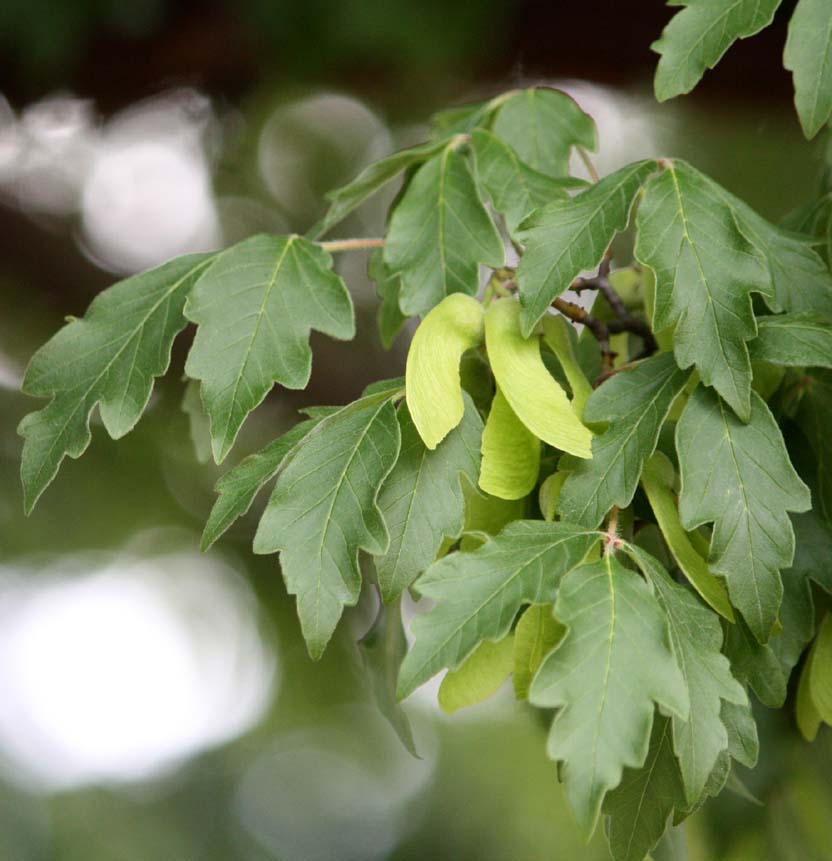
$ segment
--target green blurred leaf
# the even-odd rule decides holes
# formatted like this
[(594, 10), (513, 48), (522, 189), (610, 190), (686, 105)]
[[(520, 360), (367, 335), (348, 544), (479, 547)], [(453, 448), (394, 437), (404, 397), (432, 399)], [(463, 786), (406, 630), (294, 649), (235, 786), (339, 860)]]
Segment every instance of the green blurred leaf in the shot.
[(811, 649), (801, 672), (795, 705), (795, 715), (798, 728), (805, 739), (810, 742), (815, 740), (820, 726), (823, 721), (813, 700), (811, 688), (812, 669), (815, 649)]
[(781, 0), (676, 0), (668, 5), (679, 5), (687, 7), (676, 14), (664, 30), (660, 38), (650, 47), (662, 56), (657, 67), (654, 84), (656, 99), (662, 101), (690, 92), (698, 83), (707, 69), (712, 69), (736, 40), (752, 36), (770, 24)]
[(91, 441), (89, 421), (96, 404), (108, 435), (117, 440), (134, 428), (149, 401), (155, 378), (167, 372), (173, 339), (188, 324), (182, 312), (188, 294), (214, 258), (207, 254), (183, 256), (152, 270), (125, 279), (96, 296), (83, 319), (73, 319), (36, 352), (27, 369), (21, 390), (32, 396), (51, 399), (47, 406), (21, 420), (18, 431), (24, 438), (21, 471), (25, 509), (28, 514), (58, 471), (64, 457), (80, 458)]
[(827, 612), (819, 629), (813, 648), (813, 655), (809, 681), (811, 698), (818, 715), (826, 724), (832, 724), (832, 616)]
[(464, 504), (461, 482), (464, 475), (470, 482), (476, 482), (480, 463), (480, 446), (483, 429), (482, 421), (470, 399), (465, 394), (465, 411), (461, 423), (432, 451), (425, 446), (410, 416), (406, 403), (401, 404), (398, 411), (401, 440), (401, 450), (396, 464), (382, 487), (377, 501), (391, 538), (385, 553), (375, 556), (375, 565), (383, 600), (388, 602), (397, 598), (435, 558), (444, 538), (457, 538), (463, 530)]
[(181, 409), (188, 419), (189, 431), (196, 459), (201, 464), (207, 463), (211, 457), (210, 421), (204, 409), (200, 398), (198, 381), (188, 379), (186, 383), (181, 405)]
[(591, 460), (571, 460), (563, 466), (571, 470), (559, 497), (558, 509), (563, 519), (591, 527), (597, 527), (614, 504), (623, 509), (631, 502), (645, 463), (655, 449), (660, 431), (674, 400), (684, 388), (689, 374), (678, 368), (671, 353), (656, 355), (610, 377), (592, 393), (583, 411), (584, 421), (591, 423), (608, 423), (605, 431), (593, 439)]
[(828, 522), (832, 523), (832, 449), (829, 444), (832, 427), (832, 374), (828, 371), (819, 371), (806, 376), (803, 382), (803, 392), (799, 405), (796, 418), (810, 444), (816, 459), (816, 481), (815, 506)]
[(636, 193), (656, 167), (656, 162), (649, 160), (633, 163), (611, 174), (573, 198), (557, 200), (534, 212), (522, 222), (516, 235), (526, 248), (518, 267), (517, 276), (522, 306), (522, 323), (524, 334), (529, 334), (555, 298), (565, 291), (582, 271), (598, 266), (616, 233), (626, 227)]
[(310, 378), (312, 356), (308, 341), (311, 328), (339, 339), (352, 339), (355, 329), (352, 301), (342, 280), (332, 270), (332, 257), (321, 247), (298, 236), (278, 237), (259, 235), (241, 242), (219, 255), (208, 271), (198, 280), (185, 308), (185, 316), (199, 327), (186, 363), (186, 374), (201, 381), (202, 401), (211, 419), (213, 454), (218, 464), (226, 457), (247, 414), (258, 406), (277, 382), (290, 389), (303, 389)]
[(310, 655), (315, 659), (321, 656), (345, 607), (354, 605), (360, 595), (361, 579), (358, 558), (360, 548), (374, 554), (385, 553), (390, 539), (377, 500), (380, 489), (398, 458), (400, 441), (398, 420), (390, 398), (371, 395), (323, 419), (317, 428), (282, 469), (255, 535), (254, 552), (267, 554), (280, 551), (280, 566), (289, 593), (297, 596), (297, 610)]
[(400, 276), (401, 282), (399, 302), (402, 312), (408, 316), (425, 314), (450, 294), (459, 293), (474, 295), (479, 287), (479, 264), (497, 267), (503, 265), (505, 254), (503, 242), (480, 197), (465, 156), (453, 143), (419, 168), (392, 213), (384, 251), (384, 260), (391, 272)]
[(378, 297), (381, 301), (378, 311), (378, 326), (380, 339), (385, 349), (389, 349), (401, 330), (407, 318), (402, 314), (399, 307), (400, 279), (398, 275), (392, 274), (382, 259), (382, 249), (374, 249), (370, 256), (368, 264), (368, 276), (375, 283)]
[(548, 755), (561, 763), (560, 774), (579, 825), (586, 836), (593, 832), (606, 792), (620, 784), (624, 767), (642, 767), (647, 755), (655, 702), (670, 713), (685, 717), (690, 709), (684, 681), (672, 652), (666, 618), (647, 584), (637, 573), (624, 567), (611, 553), (598, 561), (583, 565), (562, 578), (554, 614), (569, 629), (557, 648), (546, 658), (532, 683), (529, 699), (536, 706), (560, 709), (554, 720), (548, 741)]
[(511, 146), (523, 162), (538, 171), (551, 176), (565, 176), (569, 170), (569, 158), (572, 147), (579, 146), (592, 152), (598, 147), (595, 125), (591, 117), (582, 111), (575, 101), (564, 92), (544, 87), (534, 87), (516, 92), (505, 100), (495, 117), (492, 129), (495, 135)]
[(567, 524), (536, 521), (515, 521), (472, 553), (453, 553), (433, 564), (416, 583), (420, 593), (435, 600), (435, 607), (415, 620), (412, 627), (415, 641), (403, 663), (398, 688), (399, 698), (404, 698), (444, 667), (457, 668), (482, 640), (500, 641), (508, 633), (518, 611), (525, 603), (552, 603), (562, 576), (579, 564), (598, 537), (597, 533)]
[(825, 0), (798, 0), (788, 27), (788, 34), (783, 59), (784, 67), (793, 74), (795, 93), (795, 104), (803, 131), (807, 138), (813, 138), (828, 121), (832, 112), (832, 18), (828, 4)]
[(723, 651), (730, 660), (732, 673), (741, 683), (749, 685), (762, 703), (770, 708), (780, 708), (785, 701), (787, 680), (777, 656), (770, 644), (760, 644), (742, 617), (737, 619), (736, 623), (725, 626), (725, 641)]

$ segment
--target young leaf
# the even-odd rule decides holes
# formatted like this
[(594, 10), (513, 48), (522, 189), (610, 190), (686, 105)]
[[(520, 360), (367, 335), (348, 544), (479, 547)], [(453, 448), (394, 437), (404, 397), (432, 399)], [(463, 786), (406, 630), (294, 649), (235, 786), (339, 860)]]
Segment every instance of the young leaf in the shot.
[(620, 783), (624, 767), (639, 768), (647, 756), (655, 702), (669, 712), (686, 718), (689, 706), (685, 685), (671, 649), (666, 618), (646, 583), (636, 572), (623, 567), (611, 553), (598, 561), (581, 566), (561, 580), (554, 613), (569, 629), (558, 647), (545, 660), (532, 683), (529, 699), (536, 706), (560, 709), (553, 723), (548, 744), (549, 756), (562, 763), (560, 774), (579, 825), (586, 836), (593, 832), (605, 794)]
[(381, 301), (378, 311), (378, 326), (381, 342), (385, 349), (389, 349), (403, 326), (406, 318), (401, 312), (399, 307), (400, 279), (398, 275), (392, 274), (384, 263), (382, 257), (382, 249), (375, 249), (369, 258), (368, 267), (368, 277), (375, 282), (378, 296)]
[(774, 627), (783, 592), (779, 570), (791, 565), (794, 549), (794, 537), (787, 511), (806, 511), (811, 505), (810, 493), (791, 465), (780, 430), (768, 408), (756, 393), (752, 394), (749, 424), (742, 424), (712, 391), (700, 386), (691, 395), (676, 429), (676, 442), (681, 472), (680, 517), (685, 528), (690, 531), (709, 521), (714, 522), (709, 565), (711, 570), (725, 578), (732, 603), (741, 613), (760, 642), (767, 641)]
[(312, 356), (308, 341), (312, 328), (341, 340), (354, 337), (354, 317), (351, 299), (343, 281), (332, 270), (332, 257), (323, 248), (298, 236), (278, 237), (259, 235), (244, 241), (221, 254), (196, 285), (185, 308), (186, 318), (200, 325), (186, 363), (186, 374), (201, 381), (202, 400), (211, 419), (213, 455), (218, 464), (226, 457), (247, 414), (259, 405), (276, 382), (296, 390), (306, 386), (310, 375)]
[(745, 690), (731, 674), (729, 662), (721, 652), (723, 636), (718, 617), (705, 608), (692, 593), (675, 583), (657, 561), (639, 547), (628, 545), (626, 550), (649, 578), (667, 618), (673, 647), (687, 691), (691, 709), (686, 719), (676, 715), (672, 717), (674, 749), (679, 760), (687, 804), (694, 805), (701, 796), (720, 753), (728, 747), (728, 733), (721, 719), (722, 701), (743, 705), (748, 702)]
[(311, 658), (320, 658), (345, 607), (354, 605), (359, 596), (361, 580), (358, 557), (359, 548), (374, 554), (384, 553), (390, 540), (377, 500), (381, 486), (396, 462), (400, 446), (399, 427), (391, 400), (372, 395), (323, 419), (281, 472), (255, 535), (254, 552), (266, 554), (280, 551), (281, 568), (289, 593), (297, 596), (297, 609)]
[(803, 131), (807, 138), (812, 139), (829, 119), (832, 112), (832, 18), (828, 4), (823, 0), (798, 0), (788, 28), (788, 34), (783, 59), (783, 66), (793, 74), (795, 93), (795, 104)]
[(559, 498), (558, 509), (564, 519), (595, 528), (614, 504), (623, 509), (632, 501), (645, 462), (655, 449), (661, 428), (675, 399), (684, 387), (689, 375), (678, 368), (671, 354), (662, 353), (636, 364), (632, 369), (619, 372), (608, 379), (592, 393), (583, 411), (584, 422), (608, 422), (607, 429), (592, 441), (592, 459), (570, 462), (568, 466), (572, 471), (565, 482)]
[(574, 100), (564, 92), (543, 87), (535, 87), (516, 92), (505, 100), (496, 115), (493, 125), (494, 134), (512, 147), (522, 160), (536, 170), (551, 176), (564, 176), (568, 173), (570, 152), (573, 146), (579, 146), (591, 151), (597, 148), (596, 126), (590, 116), (583, 112)]
[(402, 622), (400, 604), (380, 606), (378, 615), (372, 627), (357, 644), (366, 677), (376, 704), (395, 732), (404, 746), (414, 757), (418, 757), (409, 720), (403, 708), (395, 696), (396, 680), (399, 666), (407, 650), (407, 642)]
[(433, 450), (462, 419), (464, 408), (460, 371), (460, 361), (463, 353), (481, 343), (484, 335), (484, 307), (473, 298), (454, 293), (445, 299), (426, 316), (417, 329), (409, 348), (406, 367), (406, 398), (411, 417), (425, 445)]
[(482, 640), (500, 641), (507, 634), (518, 611), (525, 603), (553, 603), (561, 577), (581, 563), (593, 543), (598, 542), (599, 534), (568, 524), (537, 521), (515, 521), (472, 553), (453, 553), (433, 564), (417, 582), (418, 591), (436, 602), (434, 608), (415, 620), (412, 627), (415, 641), (403, 663), (398, 684), (399, 697), (404, 698), (444, 667), (457, 668)]
[(655, 715), (647, 756), (642, 767), (626, 770), (620, 784), (607, 795), (603, 808), (608, 818), (607, 836), (612, 857), (617, 861), (642, 861), (658, 843), (667, 828), (669, 819), (674, 810), (683, 810), (686, 804), (679, 766), (673, 751), (671, 721), (660, 715)]
[(820, 726), (823, 721), (812, 699), (811, 692), (811, 678), (814, 655), (814, 649), (811, 649), (801, 672), (798, 688), (795, 707), (797, 725), (804, 738), (810, 742), (814, 741)]
[(361, 171), (355, 179), (345, 186), (331, 192), (327, 196), (330, 201), (329, 209), (319, 224), (314, 228), (309, 238), (317, 238), (325, 234), (359, 205), (402, 172), (436, 155), (448, 141), (444, 140), (431, 141), (402, 150), (373, 163)]
[(577, 418), (564, 391), (549, 373), (541, 359), (539, 338), (525, 338), (520, 332), (520, 305), (513, 299), (507, 298), (492, 302), (486, 313), (485, 326), (486, 345), (491, 366), (498, 385), (513, 411), (525, 426), (540, 439), (555, 447), (581, 458), (590, 458), (592, 434)]
[(729, 659), (733, 675), (743, 685), (749, 685), (762, 703), (770, 708), (780, 708), (785, 701), (787, 680), (777, 656), (770, 644), (761, 644), (742, 618), (738, 618), (735, 624), (726, 625), (725, 632), (724, 652)]
[(690, 92), (701, 79), (707, 68), (712, 70), (735, 40), (752, 36), (770, 24), (781, 0), (679, 0), (670, 5), (681, 5), (687, 7), (674, 16), (657, 41), (650, 47), (662, 56), (657, 67), (654, 85), (656, 98), (662, 101)]
[(401, 451), (395, 466), (383, 485), (377, 501), (391, 538), (386, 552), (374, 558), (383, 601), (388, 602), (398, 597), (435, 558), (444, 538), (457, 538), (463, 530), (464, 503), (461, 482), (463, 475), (471, 482), (476, 482), (480, 463), (479, 449), (483, 430), (482, 421), (469, 397), (465, 395), (465, 412), (461, 422), (433, 451), (427, 448), (418, 434), (405, 403), (401, 404), (398, 411), (401, 439)]
[(638, 190), (656, 168), (656, 162), (650, 160), (633, 163), (609, 175), (573, 198), (557, 200), (534, 212), (521, 223), (517, 236), (526, 248), (517, 270), (517, 276), (523, 310), (521, 318), (524, 334), (528, 335), (554, 299), (567, 289), (581, 272), (598, 266), (616, 233), (627, 226), (633, 201)]
[(289, 453), (319, 423), (320, 417), (301, 422), (257, 452), (245, 458), (236, 466), (220, 478), (214, 488), (220, 495), (211, 510), (201, 540), (201, 549), (205, 551), (239, 518), (248, 512), (258, 492), (277, 472)]
[(516, 699), (521, 700), (527, 699), (532, 680), (544, 659), (560, 641), (565, 632), (565, 627), (554, 617), (552, 604), (535, 604), (528, 607), (523, 613), (517, 623), (514, 635), (513, 674), (513, 683)]
[(766, 259), (738, 227), (736, 211), (721, 188), (690, 166), (678, 160), (648, 183), (637, 216), (636, 258), (655, 272), (656, 287), (653, 329), (659, 331), (675, 324), (674, 352), (680, 367), (687, 368), (695, 364), (704, 383), (714, 386), (744, 421), (750, 416), (751, 369), (746, 342), (757, 335), (750, 294), (756, 291), (771, 299), (774, 294)]
[(752, 360), (769, 362), (785, 366), (811, 366), (832, 368), (832, 326), (814, 315), (804, 314), (785, 314), (776, 316), (757, 318), (758, 336), (749, 343), (749, 352)]
[[(465, 504), (465, 513), (464, 534), (459, 547), (464, 551), (470, 548), (466, 547), (468, 537), (497, 535), (505, 526), (514, 521), (523, 519), (526, 515), (526, 499), (514, 500), (507, 500), (482, 492), (471, 482), (463, 481)], [(483, 542), (478, 541), (476, 546)]]
[(529, 494), (537, 482), (540, 464), (540, 440), (520, 421), (498, 387), (494, 396), (482, 436), (482, 463), (478, 482), (481, 489), (492, 495), (508, 500), (521, 499)]
[(645, 465), (641, 479), (642, 484), (662, 535), (677, 564), (693, 587), (710, 606), (730, 622), (735, 622), (735, 616), (723, 583), (712, 574), (704, 558), (699, 554), (682, 526), (672, 488), (674, 476), (673, 468), (667, 457), (660, 452), (655, 452)]
[(392, 272), (401, 278), (399, 304), (404, 315), (424, 315), (449, 295), (455, 293), (474, 295), (479, 287), (479, 263), (496, 268), (504, 264), (505, 254), (503, 242), (480, 197), (465, 157), (452, 142), (417, 171), (392, 213), (384, 253), (384, 261)]
[(120, 439), (136, 425), (150, 398), (155, 377), (163, 375), (169, 366), (172, 341), (187, 324), (182, 312), (188, 293), (213, 260), (212, 255), (196, 254), (180, 257), (153, 270), (127, 278), (95, 297), (83, 319), (73, 319), (35, 353), (26, 371), (22, 387), (24, 394), (51, 399), (48, 405), (22, 419), (18, 431), (25, 438), (21, 467), (25, 509), (29, 514), (43, 491), (53, 480), (65, 455), (79, 459), (92, 440), (88, 421), (97, 404), (103, 424), (112, 439)]
[(569, 178), (554, 177), (536, 170), (523, 162), (509, 145), (489, 132), (482, 130), (473, 131), (471, 142), (476, 161), (476, 178), (490, 200), (495, 210), (504, 216), (509, 234), (513, 235), (523, 218), (537, 208), (555, 199), (565, 199), (569, 196), (566, 190), (579, 186), (583, 182)]
[(496, 693), (511, 673), (513, 665), (514, 647), (513, 636), (509, 635), (499, 642), (483, 641), (476, 648), (457, 669), (449, 670), (443, 679), (438, 692), (439, 705), (445, 713), (451, 714), (463, 708), (485, 701)]

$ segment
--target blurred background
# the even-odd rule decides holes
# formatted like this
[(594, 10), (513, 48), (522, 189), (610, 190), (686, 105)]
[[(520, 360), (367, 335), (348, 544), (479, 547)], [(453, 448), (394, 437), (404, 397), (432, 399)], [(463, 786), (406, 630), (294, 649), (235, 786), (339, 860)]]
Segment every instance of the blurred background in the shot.
[[(16, 424), (35, 404), (17, 391), (32, 351), (112, 281), (181, 253), (226, 245), (257, 232), (303, 231), (323, 213), (323, 192), (348, 180), (366, 163), (422, 138), (431, 111), (523, 84), (550, 82), (569, 90), (600, 125), (602, 173), (641, 156), (685, 156), (775, 221), (809, 197), (817, 171), (818, 148), (801, 137), (780, 57), (792, 1), (784, 3), (771, 30), (736, 46), (691, 97), (660, 107), (650, 96), (655, 57), (648, 48), (674, 11), (659, 2), (523, 0), (187, 0), (4, 0), (0, 6), (0, 860), (137, 861), (147, 859), (356, 859), (599, 859), (607, 857), (602, 834), (583, 844), (544, 753), (545, 724), (504, 690), (493, 701), (446, 718), (435, 705), (435, 684), (407, 702), (421, 759), (412, 759), (374, 709), (354, 643), (371, 622), (372, 606), (358, 606), (319, 664), (309, 662), (274, 559), (251, 555), (255, 511), (205, 556), (197, 547), (219, 469), (200, 460), (200, 420), (182, 410), (181, 372), (188, 336), (179, 339), (172, 369), (137, 429), (116, 445), (95, 425), (93, 443), (82, 461), (68, 461), (30, 519), (22, 516)], [(790, 715), (759, 712), (763, 764), (742, 778), (762, 805), (729, 793), (690, 820), (686, 834), (691, 859), (829, 859), (832, 745), (825, 730), (812, 748), (800, 741)], [(348, 402), (369, 381), (402, 369), (406, 335), (386, 354), (375, 338), (375, 301), (361, 254), (338, 261), (357, 303), (360, 335), (351, 345), (316, 338), (312, 383), (306, 393), (275, 392), (244, 427), (237, 450), (242, 457), (291, 425), (299, 405)], [(339, 227), (339, 235), (378, 236), (391, 195), (381, 194)]]

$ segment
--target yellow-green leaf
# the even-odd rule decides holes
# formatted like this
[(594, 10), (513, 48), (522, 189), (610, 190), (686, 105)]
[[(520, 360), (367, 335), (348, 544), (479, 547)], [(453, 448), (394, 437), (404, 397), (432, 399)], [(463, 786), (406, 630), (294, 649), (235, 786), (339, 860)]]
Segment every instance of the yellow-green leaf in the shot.
[(797, 724), (801, 733), (807, 741), (814, 741), (822, 721), (821, 717), (812, 699), (811, 692), (811, 678), (814, 655), (814, 646), (810, 651), (801, 673), (797, 693), (795, 711)]
[(471, 297), (458, 293), (447, 297), (426, 316), (416, 331), (409, 350), (406, 367), (406, 398), (411, 417), (425, 445), (433, 450), (461, 420), (464, 412), (459, 366), (462, 353), (481, 343), (483, 336), (483, 306)]
[(439, 705), (446, 713), (451, 714), (462, 708), (480, 703), (494, 695), (512, 672), (514, 657), (514, 636), (510, 635), (499, 642), (483, 641), (457, 669), (448, 671), (441, 684), (438, 694)]
[(832, 724), (832, 615), (827, 613), (818, 633), (813, 648), (813, 656), (810, 677), (810, 691), (812, 701), (821, 719), (828, 724)]
[(524, 611), (517, 624), (514, 635), (513, 668), (513, 682), (515, 695), (518, 700), (526, 700), (532, 680), (547, 654), (559, 643), (566, 629), (553, 615), (553, 608), (551, 604), (536, 604), (530, 606)]
[(565, 392), (547, 370), (541, 357), (538, 337), (524, 338), (520, 330), (520, 305), (515, 299), (501, 299), (492, 303), (486, 313), (485, 328), (488, 353), (494, 375), (506, 399), (523, 424), (541, 440), (557, 448), (583, 458), (590, 458), (592, 434), (578, 419)]
[(517, 417), (498, 387), (491, 406), (482, 439), (482, 462), (478, 486), (488, 493), (506, 500), (521, 499), (530, 493), (537, 480), (540, 462), (540, 442)]
[(559, 361), (572, 391), (572, 407), (578, 418), (582, 418), (584, 406), (592, 392), (592, 387), (580, 365), (576, 352), (577, 341), (574, 328), (561, 315), (551, 315), (543, 318), (543, 326), (544, 340)]

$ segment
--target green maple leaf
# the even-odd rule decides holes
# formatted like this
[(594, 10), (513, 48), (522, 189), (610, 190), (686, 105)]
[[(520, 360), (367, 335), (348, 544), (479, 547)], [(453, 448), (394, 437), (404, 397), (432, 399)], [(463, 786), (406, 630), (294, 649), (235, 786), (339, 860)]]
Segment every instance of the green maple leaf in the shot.
[(789, 23), (787, 40), (783, 58), (784, 67), (793, 73), (795, 93), (795, 104), (804, 133), (808, 139), (814, 137), (826, 123), (832, 113), (832, 18), (828, 4), (823, 0), (799, 0)]
[(672, 717), (674, 749), (678, 758), (688, 805), (694, 805), (701, 796), (721, 752), (727, 749), (729, 740), (726, 728), (720, 719), (723, 700), (743, 706), (748, 702), (744, 688), (731, 674), (729, 662), (721, 652), (723, 634), (718, 617), (700, 603), (693, 594), (673, 581), (658, 561), (636, 545), (627, 545), (627, 552), (649, 578), (667, 618), (674, 650), (686, 687), (691, 709), (686, 719), (676, 715)]
[(668, 712), (687, 718), (689, 705), (684, 681), (672, 652), (665, 615), (647, 584), (637, 573), (624, 567), (611, 553), (602, 559), (577, 568), (560, 582), (554, 614), (569, 629), (557, 648), (545, 659), (532, 683), (529, 699), (536, 706), (560, 709), (553, 723), (548, 742), (548, 755), (561, 763), (561, 776), (580, 827), (588, 836), (594, 829), (605, 794), (620, 783), (624, 767), (641, 767), (647, 755), (655, 702)]
[(219, 479), (215, 486), (219, 496), (212, 508), (202, 535), (201, 548), (206, 550), (238, 519), (247, 513), (259, 491), (277, 473), (287, 456), (320, 420), (323, 416), (301, 422), (254, 454), (248, 456)]
[(603, 808), (608, 818), (607, 837), (612, 857), (617, 861), (642, 861), (656, 845), (666, 831), (671, 814), (685, 807), (684, 789), (678, 763), (673, 749), (671, 720), (658, 714), (654, 719), (647, 757), (642, 768), (626, 770), (620, 784), (606, 796)]
[(811, 506), (810, 491), (798, 476), (790, 462), (780, 430), (764, 401), (753, 393), (749, 423), (744, 425), (713, 392), (700, 386), (693, 392), (677, 425), (676, 441), (681, 473), (680, 516), (685, 529), (692, 530), (712, 520), (714, 524), (709, 563), (710, 570), (726, 579), (730, 599), (762, 643), (768, 640), (774, 626), (783, 591), (779, 570), (791, 565), (795, 540), (787, 512), (805, 511)]
[(315, 430), (282, 469), (254, 538), (255, 553), (280, 553), (281, 568), (289, 593), (297, 596), (297, 610), (310, 655), (319, 659), (335, 628), (345, 606), (353, 606), (359, 597), (361, 580), (358, 558), (360, 548), (374, 554), (384, 553), (390, 540), (377, 500), (381, 486), (397, 460), (400, 443), (399, 426), (389, 394), (372, 394), (323, 419)]
[(536, 170), (523, 162), (512, 148), (501, 139), (484, 130), (475, 130), (472, 135), (471, 144), (475, 155), (477, 180), (492, 203), (494, 209), (504, 215), (508, 232), (513, 235), (522, 219), (534, 210), (554, 199), (568, 199), (568, 189), (585, 185), (582, 181), (569, 178), (554, 177)]
[(436, 156), (422, 165), (413, 177), (391, 216), (384, 252), (384, 260), (391, 272), (400, 276), (400, 308), (405, 315), (423, 315), (449, 295), (458, 292), (473, 296), (479, 288), (479, 263), (496, 268), (503, 264), (505, 255), (503, 242), (480, 197), (466, 158), (455, 143), (450, 143)]
[(390, 543), (385, 553), (375, 557), (375, 564), (383, 599), (388, 602), (398, 597), (435, 558), (444, 538), (457, 538), (462, 531), (464, 519), (464, 503), (461, 482), (463, 476), (473, 483), (477, 480), (480, 462), (480, 444), (483, 428), (482, 421), (469, 397), (464, 394), (465, 410), (462, 420), (433, 451), (426, 447), (413, 423), (406, 404), (402, 403), (398, 410), (401, 439), (401, 451), (395, 466), (383, 485), (378, 502), (390, 535)]
[(592, 393), (584, 407), (583, 420), (589, 423), (609, 423), (606, 431), (592, 440), (592, 456), (590, 460), (571, 459), (563, 466), (571, 471), (560, 493), (558, 508), (564, 520), (595, 528), (614, 504), (622, 509), (630, 504), (646, 461), (655, 449), (661, 428), (674, 401), (685, 385), (689, 374), (679, 369), (671, 354), (663, 353), (638, 363), (632, 369), (620, 372), (611, 377)]
[(401, 330), (407, 318), (401, 312), (399, 306), (400, 284), (400, 276), (392, 274), (383, 261), (382, 249), (374, 249), (368, 260), (368, 276), (375, 284), (380, 303), (377, 318), (380, 339), (386, 350), (390, 348)]
[(201, 381), (202, 400), (211, 420), (213, 454), (217, 463), (225, 459), (247, 414), (259, 405), (276, 382), (290, 389), (304, 389), (310, 376), (312, 356), (308, 341), (311, 328), (340, 339), (352, 339), (355, 330), (352, 302), (343, 281), (332, 270), (332, 257), (321, 247), (298, 236), (276, 237), (261, 235), (246, 240), (223, 252), (196, 285), (185, 308), (186, 318), (200, 325), (186, 363), (186, 374)]
[(28, 514), (57, 472), (64, 457), (79, 458), (92, 440), (89, 424), (92, 411), (98, 405), (102, 422), (112, 439), (119, 439), (133, 429), (149, 401), (155, 378), (164, 374), (169, 366), (172, 341), (187, 323), (182, 311), (188, 294), (213, 259), (211, 255), (197, 254), (181, 257), (152, 270), (121, 281), (94, 298), (84, 318), (72, 320), (35, 353), (27, 369), (21, 390), (27, 394), (52, 400), (46, 407), (23, 418), (18, 429), (24, 441), (21, 469), (25, 508)]
[(310, 238), (318, 238), (326, 233), (363, 202), (400, 174), (430, 158), (440, 151), (448, 140), (431, 141), (402, 150), (373, 163), (362, 170), (355, 179), (346, 185), (326, 194), (331, 203), (324, 217), (310, 232)]
[(565, 291), (582, 271), (597, 267), (616, 233), (626, 227), (635, 194), (657, 166), (653, 160), (633, 163), (605, 177), (599, 182), (572, 198), (554, 201), (531, 214), (520, 225), (516, 235), (526, 248), (516, 271), (522, 307), (522, 331), (527, 337), (555, 297)]
[(662, 56), (657, 67), (654, 85), (656, 98), (662, 101), (690, 92), (701, 79), (707, 69), (712, 69), (736, 40), (752, 36), (770, 24), (781, 0), (677, 0), (671, 4), (687, 7), (675, 15), (658, 40), (650, 47)]
[(536, 87), (511, 93), (501, 105), (493, 122), (493, 133), (507, 143), (519, 155), (520, 159), (534, 169), (550, 176), (565, 176), (569, 169), (569, 158), (572, 148), (576, 146), (592, 151), (597, 148), (597, 134), (593, 120), (564, 92), (544, 87)]
[(775, 295), (767, 260), (739, 228), (737, 213), (725, 191), (686, 163), (676, 161), (647, 184), (637, 217), (636, 258), (652, 269), (656, 277), (653, 329), (658, 332), (675, 325), (673, 344), (675, 357), (683, 369), (695, 365), (706, 385), (713, 385), (743, 420), (747, 420), (750, 413), (751, 369), (746, 342), (757, 334), (750, 293), (757, 292), (770, 300)]
[(783, 366), (810, 366), (832, 368), (832, 325), (816, 315), (808, 314), (784, 314), (757, 318), (758, 336), (748, 343), (751, 360), (764, 361)]
[(402, 665), (398, 689), (400, 698), (404, 698), (443, 668), (457, 668), (482, 640), (499, 641), (505, 637), (522, 605), (529, 603), (552, 603), (562, 576), (578, 565), (599, 537), (598, 533), (568, 524), (521, 520), (511, 523), (497, 535), (472, 552), (456, 552), (433, 564), (416, 583), (419, 592), (435, 601), (435, 607), (415, 620), (412, 627), (415, 641)]

